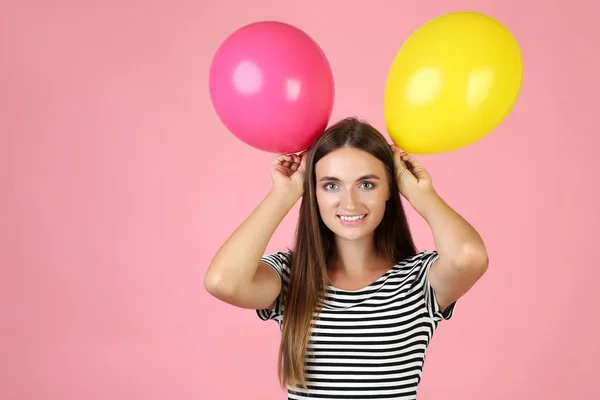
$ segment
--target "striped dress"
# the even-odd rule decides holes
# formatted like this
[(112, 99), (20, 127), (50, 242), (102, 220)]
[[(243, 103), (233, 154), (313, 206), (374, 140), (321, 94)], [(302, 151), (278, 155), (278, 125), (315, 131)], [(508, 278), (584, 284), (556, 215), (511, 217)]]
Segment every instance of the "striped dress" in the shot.
[[(323, 307), (313, 327), (305, 364), (308, 390), (288, 386), (288, 399), (400, 399), (404, 400), (415, 399), (428, 345), (440, 321), (452, 318), (455, 302), (442, 312), (437, 303), (428, 279), (429, 269), (438, 256), (437, 251), (425, 251), (398, 263), (377, 280), (365, 288), (349, 291), (327, 286)], [(256, 310), (262, 320), (275, 320), (281, 328), (285, 312), (283, 302), (290, 276), (290, 254), (285, 251), (263, 256), (262, 261), (271, 266), (282, 278), (282, 290), (272, 309)]]

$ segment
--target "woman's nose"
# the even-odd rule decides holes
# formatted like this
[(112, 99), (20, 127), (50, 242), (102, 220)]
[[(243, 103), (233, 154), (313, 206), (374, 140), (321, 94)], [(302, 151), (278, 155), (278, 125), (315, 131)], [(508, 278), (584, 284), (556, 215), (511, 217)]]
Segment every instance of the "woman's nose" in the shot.
[(354, 209), (356, 204), (356, 200), (354, 191), (350, 190), (346, 192), (345, 193), (343, 197), (343, 205), (344, 209), (350, 210)]

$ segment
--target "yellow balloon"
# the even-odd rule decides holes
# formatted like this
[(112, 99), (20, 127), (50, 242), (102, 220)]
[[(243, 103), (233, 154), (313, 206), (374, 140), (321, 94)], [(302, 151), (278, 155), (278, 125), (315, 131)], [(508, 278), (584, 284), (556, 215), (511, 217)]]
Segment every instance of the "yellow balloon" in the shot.
[(384, 97), (384, 111), (386, 127), (393, 142), (400, 148), (410, 153), (421, 154), (432, 154), (452, 151), (476, 142), (494, 130), (509, 114), (519, 94), (523, 76), (523, 60), (517, 41), (503, 25), (491, 17), (476, 12), (456, 12), (443, 15), (429, 21), (416, 30), (403, 45), (395, 57), (388, 73)]

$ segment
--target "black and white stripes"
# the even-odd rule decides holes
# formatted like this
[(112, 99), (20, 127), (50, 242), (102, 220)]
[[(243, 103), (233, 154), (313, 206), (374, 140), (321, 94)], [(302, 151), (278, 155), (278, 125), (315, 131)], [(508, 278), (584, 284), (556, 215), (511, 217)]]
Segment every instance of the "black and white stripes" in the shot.
[[(288, 399), (318, 398), (323, 399), (415, 399), (428, 344), (440, 320), (451, 318), (455, 304), (450, 305), (442, 314), (438, 306), (427, 276), (430, 267), (437, 257), (437, 251), (425, 251), (394, 266), (380, 278), (365, 288), (354, 291), (347, 291), (328, 286), (322, 309), (317, 320), (313, 321), (313, 328), (305, 365), (308, 382), (308, 390), (288, 387)], [(290, 276), (290, 255), (285, 251), (263, 256), (262, 261), (270, 265), (282, 278), (282, 292), (272, 309), (256, 311), (262, 320), (276, 320), (281, 327), (285, 313), (283, 302)]]

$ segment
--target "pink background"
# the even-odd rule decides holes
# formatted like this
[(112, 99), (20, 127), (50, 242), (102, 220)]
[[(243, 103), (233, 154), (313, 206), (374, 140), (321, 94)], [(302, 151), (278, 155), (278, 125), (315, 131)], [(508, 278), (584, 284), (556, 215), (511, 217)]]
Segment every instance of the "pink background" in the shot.
[[(7, 1), (0, 12), (0, 227), (0, 399), (283, 399), (275, 377), (279, 332), (274, 322), (261, 322), (251, 310), (236, 309), (212, 298), (203, 290), (203, 275), (217, 248), (260, 201), (270, 186), (268, 169), (273, 155), (248, 148), (226, 131), (214, 113), (208, 94), (208, 72), (212, 55), (222, 40), (237, 27), (259, 20), (276, 19), (302, 28), (322, 46), (334, 70), (337, 91), (333, 119), (356, 114), (383, 128), (383, 86), (389, 65), (402, 42), (422, 23), (445, 12), (469, 9), (490, 14), (505, 23), (517, 37), (524, 55), (525, 76), (522, 94), (511, 116), (492, 135), (465, 149), (449, 154), (419, 158), (431, 172), (441, 195), (478, 228), (488, 244), (491, 261), (489, 273), (459, 304), (453, 320), (442, 325), (429, 349), (419, 399), (599, 399), (600, 348), (597, 297), (600, 278), (597, 255), (600, 219), (598, 136), (600, 49), (597, 18), (600, 8), (585, 0), (407, 1), (208, 1)], [(286, 219), (272, 241), (269, 251), (291, 244), (297, 207)], [(427, 225), (411, 211), (410, 217), (419, 248), (433, 245)]]

